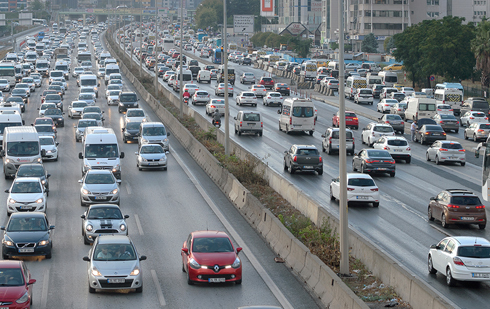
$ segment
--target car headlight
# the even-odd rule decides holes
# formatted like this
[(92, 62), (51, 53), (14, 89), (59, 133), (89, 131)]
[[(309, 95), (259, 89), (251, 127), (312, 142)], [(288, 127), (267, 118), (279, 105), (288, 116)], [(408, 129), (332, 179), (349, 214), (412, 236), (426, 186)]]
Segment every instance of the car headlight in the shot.
[(241, 266), (241, 262), (239, 258), (237, 256), (234, 262), (231, 266), (231, 267), (236, 269), (240, 267)]
[(121, 224), (120, 226), (120, 230), (122, 231), (126, 231), (126, 227), (127, 228), (125, 224)]
[(101, 276), (101, 274), (96, 267), (93, 267), (91, 271), (92, 275), (98, 277), (96, 276)]
[(17, 203), (14, 199), (10, 198), (9, 201), (10, 204), (13, 204)]
[(135, 276), (140, 274), (140, 270), (138, 266), (135, 266), (135, 267), (131, 273), (130, 274), (130, 275)]
[(142, 138), (142, 142), (145, 143), (149, 142), (148, 141), (148, 139), (144, 138)]
[(22, 304), (23, 303), (27, 303), (25, 302), (29, 301), (29, 296), (27, 290), (20, 298), (16, 300), (16, 303)]
[(15, 244), (11, 241), (9, 240), (5, 240), (5, 239), (1, 242), (4, 242), (2, 243), (9, 247), (13, 247), (14, 245)]
[(6, 158), (6, 163), (14, 163), (14, 161), (12, 159)]
[(113, 194), (114, 195), (118, 193), (118, 189), (117, 188), (113, 190), (112, 189), (111, 194)]
[(82, 194), (87, 195), (88, 195), (92, 193), (86, 189), (82, 189)]
[(195, 269), (197, 269), (201, 268), (200, 264), (192, 258), (189, 261), (190, 266)]
[(44, 186), (46, 184), (46, 180), (41, 180), (41, 182)]
[(43, 240), (39, 242), (38, 245), (41, 246), (45, 246), (49, 244), (49, 240)]
[(34, 159), (34, 162), (42, 163), (42, 158), (36, 158), (38, 159)]
[(118, 164), (114, 166), (112, 170), (114, 172), (121, 170), (120, 169), (120, 165)]
[(163, 141), (164, 143), (168, 142), (168, 138), (165, 138)]
[(93, 230), (93, 226), (90, 224), (88, 224), (85, 229), (90, 232), (91, 231)]
[(43, 198), (38, 198), (40, 199), (36, 200), (36, 203), (43, 203)]
[(165, 161), (167, 160), (165, 156), (163, 157), (158, 161), (166, 162)]
[(87, 164), (84, 165), (85, 170), (90, 170), (91, 168), (91, 166)]

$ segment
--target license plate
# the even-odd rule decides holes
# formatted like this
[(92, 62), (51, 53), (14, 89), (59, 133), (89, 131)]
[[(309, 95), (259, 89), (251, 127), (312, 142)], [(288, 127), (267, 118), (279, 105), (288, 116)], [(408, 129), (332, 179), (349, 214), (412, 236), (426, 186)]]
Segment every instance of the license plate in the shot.
[(312, 166), (304, 166), (305, 169), (311, 169), (314, 167)]
[(437, 136), (441, 134), (438, 133), (434, 133), (431, 135)]
[(473, 221), (474, 219), (474, 217), (461, 217), (461, 220), (469, 220)]
[(22, 248), (24, 249), (19, 249), (19, 253), (30, 253), (34, 252), (34, 248)]
[(490, 274), (484, 273), (472, 273), (472, 277), (475, 278), (490, 278)]
[(386, 170), (386, 168), (377, 168), (377, 170)]
[(149, 165), (158, 165), (158, 163), (149, 163)]
[(19, 208), (26, 210), (31, 210), (32, 208), (32, 206), (22, 206)]
[(402, 152), (402, 150), (400, 149), (394, 149), (395, 152)]
[(125, 279), (123, 278), (119, 278), (115, 279), (108, 279), (108, 283), (125, 283)]
[(255, 123), (247, 123), (247, 125), (251, 126), (255, 126)]
[(104, 196), (96, 196), (95, 199), (98, 200), (105, 200), (108, 199)]
[(368, 199), (368, 197), (366, 196), (356, 196), (356, 199)]
[(208, 282), (213, 283), (218, 283), (225, 282), (225, 278), (208, 278)]

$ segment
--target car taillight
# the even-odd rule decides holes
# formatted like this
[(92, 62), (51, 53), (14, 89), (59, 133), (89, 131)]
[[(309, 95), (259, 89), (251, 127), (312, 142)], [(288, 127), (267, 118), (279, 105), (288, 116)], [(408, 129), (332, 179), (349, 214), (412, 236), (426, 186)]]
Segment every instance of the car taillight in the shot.
[(474, 208), (478, 209), (483, 209), (486, 207), (483, 205), (479, 205)]
[(385, 123), (389, 124), (389, 121), (385, 121)]
[(376, 192), (380, 189), (377, 188), (372, 188), (374, 189), (370, 189), (371, 191)]
[(352, 188), (349, 188), (348, 186), (347, 191), (353, 191), (356, 189)]
[(383, 149), (386, 150), (390, 150), (390, 147), (386, 146), (384, 146)]
[(322, 163), (322, 157), (320, 155), (319, 159), (319, 162)]
[(469, 117), (469, 119), (476, 119), (473, 117)]
[(440, 124), (444, 124), (444, 121), (439, 121)]
[(456, 209), (460, 208), (460, 206), (452, 204), (448, 204), (447, 206), (448, 208), (452, 208)]
[(440, 151), (448, 151), (448, 149), (440, 148)]
[(297, 160), (297, 156), (294, 156), (293, 159), (294, 162), (298, 161)]
[(261, 122), (261, 127), (263, 127), (263, 122)]
[(446, 135), (446, 133), (444, 132), (441, 134)]
[(465, 149), (460, 149), (457, 151), (461, 152), (465, 152)]
[(242, 127), (242, 122), (241, 120), (239, 126)]
[(367, 161), (365, 162), (370, 164), (371, 163), (376, 163), (381, 161), (377, 160), (365, 160)]
[(425, 135), (429, 135), (431, 133), (427, 132), (426, 131)]
[(375, 132), (372, 132), (372, 136), (375, 136)]
[(409, 147), (407, 147), (406, 150), (409, 151), (412, 149)]
[(290, 126), (292, 123), (292, 117), (290, 117), (289, 122)]
[(464, 266), (465, 266), (464, 262), (458, 257), (454, 257), (453, 259), (453, 263), (457, 265)]

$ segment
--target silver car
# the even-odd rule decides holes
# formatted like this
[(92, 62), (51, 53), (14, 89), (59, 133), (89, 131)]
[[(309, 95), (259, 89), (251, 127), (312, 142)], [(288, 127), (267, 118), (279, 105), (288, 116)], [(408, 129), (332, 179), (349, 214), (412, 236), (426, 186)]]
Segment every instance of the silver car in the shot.
[(92, 169), (87, 171), (83, 178), (77, 182), (81, 183), (80, 196), (81, 206), (92, 204), (110, 203), (120, 205), (119, 186), (121, 180), (115, 178), (111, 170), (100, 170)]
[(102, 127), (103, 125), (104, 117), (102, 117), (100, 113), (94, 112), (96, 113), (86, 113), (82, 115), (82, 119), (91, 119), (96, 121), (97, 125), (98, 126)]
[(136, 163), (139, 170), (146, 169), (160, 169), (167, 170), (167, 160), (166, 153), (162, 146), (157, 144), (145, 144), (140, 147), (139, 152), (135, 152), (135, 155), (137, 155), (137, 161)]
[(84, 134), (86, 128), (88, 127), (95, 126), (95, 127), (98, 126), (97, 121), (93, 119), (80, 119), (77, 125), (74, 125), (75, 129), (75, 136), (76, 142), (81, 141)]
[(73, 101), (70, 105), (68, 111), (68, 117), (72, 118), (77, 117), (81, 117), (81, 114), (85, 106), (86, 107), (88, 104), (84, 101)]
[(465, 150), (459, 142), (446, 140), (437, 140), (427, 149), (426, 154), (426, 160), (429, 161), (434, 160), (438, 166), (441, 162), (453, 162), (460, 163), (463, 167), (465, 164)]
[(97, 289), (104, 290), (136, 289), (136, 293), (142, 293), (143, 289), (143, 276), (140, 261), (146, 260), (146, 256), (139, 256), (134, 244), (128, 236), (116, 235), (103, 235), (96, 238), (88, 256), (83, 257), (83, 260), (88, 262), (88, 281), (89, 293), (95, 293)]
[(249, 72), (244, 72), (240, 78), (240, 83), (243, 84), (247, 83), (254, 84), (255, 84), (255, 76), (254, 74)]
[(469, 127), (465, 129), (464, 134), (464, 138), (467, 139), (471, 138), (472, 139), (476, 142), (479, 140), (486, 141), (486, 140), (489, 135), (490, 131), (490, 123), (472, 123)]
[(119, 206), (111, 204), (99, 204), (90, 206), (88, 210), (81, 216), (82, 220), (82, 235), (84, 239), (84, 244), (92, 244), (98, 235), (107, 234), (111, 234), (128, 235), (128, 229), (126, 220), (130, 215), (122, 215)]

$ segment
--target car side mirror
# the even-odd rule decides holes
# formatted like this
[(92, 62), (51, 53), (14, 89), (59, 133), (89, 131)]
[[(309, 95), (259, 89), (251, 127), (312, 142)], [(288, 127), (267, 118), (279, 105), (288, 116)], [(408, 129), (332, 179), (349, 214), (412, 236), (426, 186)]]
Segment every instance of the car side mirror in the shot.
[(241, 252), (242, 251), (242, 247), (237, 247), (236, 250), (237, 254)]
[(79, 159), (83, 159), (83, 155), (82, 152), (79, 152), (79, 156), (78, 154)]
[(56, 146), (59, 146), (60, 143), (58, 142), (56, 142)]
[(436, 244), (434, 244), (430, 246), (431, 249), (435, 249), (439, 250), (441, 248)]
[(430, 200), (436, 200), (436, 198), (434, 197), (430, 197)]
[(183, 248), (181, 249), (183, 253), (184, 252), (186, 254), (190, 253), (189, 252), (188, 248)]
[(55, 229), (55, 225), (50, 225), (49, 228), (50, 230)]
[(120, 179), (116, 179), (116, 182), (119, 184), (123, 183), (122, 182), (122, 180)]
[(90, 258), (88, 256), (84, 256), (82, 259), (84, 260), (82, 261), (85, 261), (90, 262)]
[(40, 110), (40, 108), (37, 108), (37, 110)]
[(140, 256), (139, 260), (142, 261), (147, 260), (147, 256), (143, 255), (141, 256)]
[(130, 217), (129, 215), (124, 215), (125, 220), (126, 219)]
[(51, 174), (47, 174), (46, 177), (47, 178), (51, 177)]
[(36, 283), (36, 279), (31, 279), (29, 280), (27, 285), (31, 285), (35, 283)]
[(86, 217), (85, 214), (82, 214), (81, 217), (83, 219), (87, 218)]

